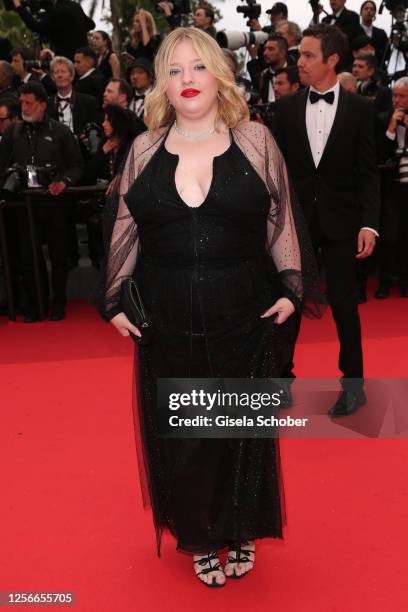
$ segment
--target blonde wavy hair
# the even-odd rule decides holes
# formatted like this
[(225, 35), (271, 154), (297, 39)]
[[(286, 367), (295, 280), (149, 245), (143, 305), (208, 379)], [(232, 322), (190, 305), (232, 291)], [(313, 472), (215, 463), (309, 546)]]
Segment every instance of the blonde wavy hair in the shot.
[[(157, 36), (158, 32), (155, 20), (151, 12), (144, 10), (146, 17), (146, 23), (148, 32), (150, 37)], [(131, 39), (132, 45), (138, 45), (142, 40), (142, 33), (134, 32), (132, 23)], [(139, 9), (137, 9), (133, 15), (133, 21), (138, 14)]]
[(221, 49), (214, 39), (200, 29), (180, 27), (172, 31), (165, 39), (160, 46), (155, 59), (155, 68), (156, 80), (153, 90), (146, 96), (144, 121), (151, 132), (171, 123), (175, 118), (174, 108), (170, 105), (166, 93), (170, 72), (170, 65), (175, 47), (179, 42), (187, 40), (191, 42), (199, 57), (209, 72), (218, 80), (218, 111), (216, 119), (216, 125), (222, 122), (229, 128), (233, 128), (243, 121), (249, 120), (249, 112), (247, 104), (241, 91), (235, 83), (234, 77)]

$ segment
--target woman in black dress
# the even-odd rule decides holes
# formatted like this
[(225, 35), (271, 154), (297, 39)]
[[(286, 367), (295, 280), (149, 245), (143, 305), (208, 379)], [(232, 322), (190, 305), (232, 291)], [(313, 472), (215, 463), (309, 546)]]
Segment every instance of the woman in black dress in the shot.
[[(154, 322), (155, 334), (152, 344), (138, 347), (135, 371), (135, 427), (144, 505), (152, 507), (159, 555), (162, 531), (167, 529), (177, 538), (177, 548), (192, 553), (197, 578), (209, 586), (223, 586), (228, 576), (242, 576), (253, 568), (256, 538), (269, 537), (281, 538), (285, 521), (278, 439), (166, 439), (157, 436), (156, 401), (156, 381), (158, 377), (213, 377), (250, 378), (279, 377), (290, 355), (296, 320), (293, 314), (318, 290), (313, 257), (298, 208), (292, 205), (284, 160), (265, 126), (248, 121), (248, 109), (216, 41), (196, 28), (177, 28), (167, 37), (158, 53), (155, 65), (157, 81), (146, 101), (145, 120), (150, 130), (135, 140), (106, 218), (107, 257), (102, 311), (123, 336), (140, 333), (120, 310), (119, 295), (121, 280), (133, 274)], [(222, 570), (217, 551), (229, 546), (227, 565)]]
[(131, 38), (125, 47), (127, 53), (136, 58), (143, 57), (153, 61), (155, 55), (162, 40), (160, 34), (158, 34), (156, 24), (153, 15), (148, 11), (142, 8), (136, 10), (133, 19), (131, 35)]
[(97, 54), (97, 69), (104, 77), (106, 85), (111, 78), (119, 79), (121, 75), (121, 71), (119, 59), (113, 50), (112, 41), (109, 35), (103, 31), (95, 31), (92, 35), (92, 46)]

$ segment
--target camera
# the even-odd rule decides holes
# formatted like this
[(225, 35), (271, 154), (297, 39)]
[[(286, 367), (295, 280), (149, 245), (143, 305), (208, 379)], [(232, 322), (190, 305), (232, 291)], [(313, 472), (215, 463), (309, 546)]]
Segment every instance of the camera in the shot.
[(256, 0), (241, 0), (246, 2), (248, 6), (239, 6), (235, 9), (238, 13), (242, 13), (243, 17), (249, 19), (258, 19), (261, 13), (262, 9), (261, 5), (256, 3)]
[(5, 179), (2, 188), (3, 193), (6, 195), (13, 195), (18, 193), (27, 187), (28, 181), (28, 173), (27, 168), (20, 164), (14, 163), (11, 167), (6, 170), (5, 175)]
[(102, 130), (100, 126), (94, 122), (90, 122), (85, 125), (84, 132), (85, 137), (87, 141), (86, 147), (89, 154), (94, 155), (96, 154), (103, 139)]
[(57, 172), (56, 167), (49, 163), (42, 166), (37, 166), (36, 169), (37, 181), (41, 186), (48, 187), (52, 182), (56, 180)]
[(242, 47), (246, 47), (250, 45), (264, 44), (267, 41), (269, 34), (262, 31), (251, 32), (253, 31), (246, 32), (232, 31), (221, 31), (216, 34), (216, 39), (220, 47), (232, 50), (236, 50)]
[(49, 71), (50, 69), (50, 60), (47, 60), (43, 62), (41, 62), (38, 60), (26, 60), (24, 63), (25, 68), (29, 73), (33, 70), (38, 70)]
[[(190, 0), (172, 0), (172, 2), (166, 2), (166, 4), (170, 5), (173, 14), (177, 14), (181, 15), (190, 13)], [(157, 3), (155, 6), (155, 11), (163, 13), (163, 9)]]

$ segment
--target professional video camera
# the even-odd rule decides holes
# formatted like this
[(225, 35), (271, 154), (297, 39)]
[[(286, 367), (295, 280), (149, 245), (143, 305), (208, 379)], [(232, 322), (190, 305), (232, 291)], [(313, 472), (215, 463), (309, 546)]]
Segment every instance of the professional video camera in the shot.
[(29, 187), (40, 187), (38, 186), (48, 187), (57, 177), (57, 168), (50, 163), (43, 166), (25, 166), (15, 162), (11, 167), (6, 170), (4, 182), (2, 188), (3, 195), (10, 197)]
[(12, 166), (7, 169), (5, 173), (5, 177), (2, 189), (3, 194), (10, 196), (15, 194), (26, 188), (28, 184), (28, 171), (26, 167), (15, 162)]
[(380, 7), (379, 12), (381, 14), (384, 6), (392, 13), (399, 9), (408, 9), (408, 0), (383, 0)]
[(102, 129), (99, 125), (94, 122), (90, 122), (85, 125), (84, 131), (84, 135), (86, 140), (86, 149), (91, 156), (96, 154), (103, 139), (103, 133)]
[[(174, 15), (185, 15), (190, 13), (190, 0), (173, 0), (170, 2), (164, 2), (169, 5), (171, 10)], [(155, 10), (162, 13), (164, 12), (162, 8), (157, 3), (155, 6)]]
[(261, 13), (262, 9), (261, 5), (256, 3), (256, 0), (240, 0), (246, 2), (247, 6), (239, 6), (235, 9), (238, 13), (242, 13), (243, 17), (247, 19), (258, 19)]

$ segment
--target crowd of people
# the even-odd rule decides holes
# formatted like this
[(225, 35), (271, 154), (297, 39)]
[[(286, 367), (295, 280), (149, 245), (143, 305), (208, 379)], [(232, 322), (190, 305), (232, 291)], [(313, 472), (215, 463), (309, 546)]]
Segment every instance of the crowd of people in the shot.
[[(50, 42), (37, 50), (20, 47), (12, 48), (2, 45), (3, 55), (0, 62), (0, 180), (5, 201), (18, 197), (15, 180), (10, 192), (10, 177), (17, 178), (20, 188), (42, 186), (48, 189), (49, 197), (62, 199), (66, 188), (81, 185), (109, 184), (122, 167), (133, 138), (147, 129), (143, 121), (145, 99), (155, 85), (154, 58), (166, 34), (159, 34), (154, 15), (142, 8), (136, 10), (122, 49), (114, 49), (108, 32), (94, 29), (95, 25), (72, 0), (56, 0), (46, 17), (39, 20), (18, 0), (13, 0), (14, 8), (28, 27)], [(372, 257), (357, 262), (360, 304), (367, 299), (366, 287), (368, 275), (377, 270), (379, 282), (375, 298), (387, 298), (393, 284), (399, 284), (401, 297), (408, 297), (408, 208), (406, 204), (408, 196), (408, 36), (403, 25), (389, 37), (385, 31), (373, 26), (378, 8), (372, 0), (363, 1), (359, 15), (346, 7), (346, 0), (330, 0), (332, 13), (323, 17), (322, 22), (337, 26), (346, 36), (349, 45), (336, 69), (341, 87), (368, 100), (375, 111), (376, 164), (381, 179), (382, 209), (377, 248)], [(247, 47), (248, 60), (245, 65), (236, 50), (225, 48), (223, 52), (250, 110), (251, 119), (266, 125), (279, 142), (278, 118), (281, 102), (307, 86), (302, 76), (299, 48), (303, 34), (298, 24), (291, 20), (285, 3), (277, 2), (267, 11), (271, 24), (263, 28), (256, 16), (248, 19), (252, 33), (263, 32), (265, 36)], [(35, 206), (34, 210), (44, 303), (52, 321), (65, 318), (66, 288), (69, 270), (78, 263), (78, 206)], [(27, 218), (24, 210), (5, 207), (4, 216), (13, 290), (25, 322), (34, 322), (40, 319), (34, 283), (33, 257), (29, 247)], [(86, 220), (90, 256), (93, 266), (99, 267), (103, 255), (100, 216), (103, 206), (98, 195), (98, 206), (91, 206)], [(192, 15), (192, 26), (217, 39), (214, 8), (204, 3)], [(180, 17), (173, 3), (160, 2), (157, 7), (166, 18), (169, 31), (180, 25)], [(51, 266), (51, 293), (42, 248), (47, 243)], [(77, 25), (70, 36), (64, 36), (70, 20)], [(7, 296), (2, 296), (2, 312), (7, 313)], [(390, 65), (400, 68), (390, 75)]]

